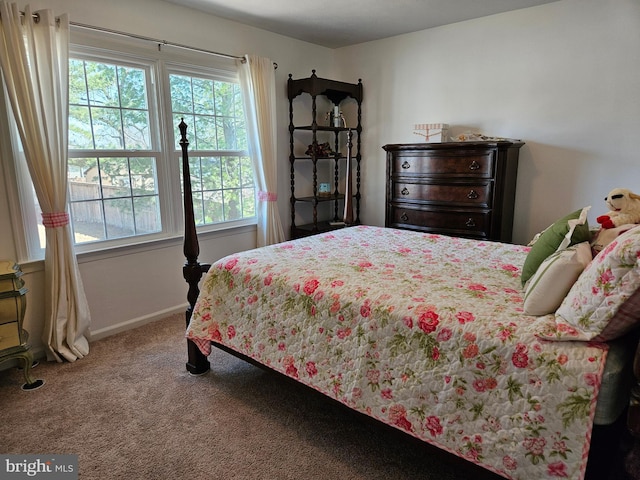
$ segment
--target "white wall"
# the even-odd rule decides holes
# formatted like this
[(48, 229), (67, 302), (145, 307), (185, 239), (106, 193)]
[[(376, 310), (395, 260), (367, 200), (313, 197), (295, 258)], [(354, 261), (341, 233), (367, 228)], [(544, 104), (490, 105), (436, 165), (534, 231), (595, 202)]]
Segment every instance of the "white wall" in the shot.
[[(319, 76), (352, 82), (362, 77), (364, 88), (363, 119), (363, 222), (378, 225), (384, 224), (385, 158), (381, 146), (387, 143), (411, 143), (421, 139), (412, 133), (414, 123), (447, 122), (455, 127), (454, 134), (470, 128), (491, 135), (522, 138), (526, 143), (521, 152), (513, 241), (522, 243), (561, 215), (584, 205), (593, 205), (590, 221), (606, 209), (602, 199), (613, 186), (625, 186), (640, 191), (640, 172), (634, 139), (640, 131), (640, 3), (636, 0), (568, 0), (336, 50), (330, 50), (154, 0), (30, 0), (32, 8), (53, 8), (56, 13), (70, 12), (72, 21), (133, 33), (232, 54), (254, 53), (277, 61), (279, 138), (279, 207), (286, 229), (289, 224), (288, 105), (286, 98), (286, 80), (289, 72), (296, 78), (308, 76), (315, 67)], [(118, 256), (80, 256), (80, 268), (92, 314), (92, 335), (102, 336), (184, 308), (186, 289), (181, 272), (183, 261), (180, 238), (161, 243), (151, 250), (122, 251)], [(255, 246), (255, 231), (245, 228), (239, 232), (205, 237), (201, 245), (201, 262)], [(28, 293), (27, 326), (34, 338), (39, 339), (42, 321), (43, 277), (41, 263), (25, 265)], [(0, 189), (0, 258), (13, 258), (15, 254), (5, 191)]]
[(506, 13), (341, 49), (338, 53), (339, 70), (347, 77), (362, 77), (364, 90), (363, 113), (363, 184), (364, 188), (363, 221), (372, 224), (384, 224), (385, 157), (381, 146), (387, 143), (412, 143), (422, 141), (413, 131), (414, 124), (443, 122), (452, 125), (456, 134), (466, 130), (479, 131), (489, 135), (522, 138), (527, 144), (521, 149), (515, 210), (514, 242), (525, 243), (537, 232), (564, 214), (586, 205), (592, 205), (589, 222), (597, 225), (594, 218), (607, 210), (603, 198), (612, 188), (620, 186), (640, 192), (640, 158), (637, 147), (640, 123), (640, 4), (637, 0), (563, 0), (547, 5)]

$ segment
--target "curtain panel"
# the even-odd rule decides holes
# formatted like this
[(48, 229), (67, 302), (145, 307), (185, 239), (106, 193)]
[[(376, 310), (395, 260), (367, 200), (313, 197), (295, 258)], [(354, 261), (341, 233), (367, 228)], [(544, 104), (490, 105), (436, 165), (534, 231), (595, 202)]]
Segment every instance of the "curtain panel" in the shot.
[(22, 15), (16, 4), (0, 3), (0, 64), (31, 177), (41, 209), (46, 233), (45, 268), (45, 320), (43, 339), (49, 360), (62, 361), (74, 361), (88, 354), (89, 345), (85, 335), (90, 323), (90, 314), (75, 255), (67, 208), (68, 98), (69, 26), (68, 15), (55, 17), (50, 9), (32, 12), (28, 5)]
[(253, 163), (258, 191), (258, 219), (257, 242), (258, 247), (281, 242), (285, 240), (284, 233), (277, 205), (277, 132), (275, 75), (273, 62), (269, 59), (246, 54), (243, 61), (239, 61), (240, 78), (244, 99), (249, 134), (249, 148)]

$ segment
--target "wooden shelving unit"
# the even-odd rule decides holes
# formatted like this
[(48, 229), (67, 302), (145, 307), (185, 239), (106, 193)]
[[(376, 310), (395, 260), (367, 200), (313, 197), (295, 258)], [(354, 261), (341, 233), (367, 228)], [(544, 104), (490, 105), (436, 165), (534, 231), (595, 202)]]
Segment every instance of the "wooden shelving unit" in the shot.
[[(362, 81), (354, 84), (319, 78), (313, 70), (309, 78), (295, 79), (289, 74), (288, 85), (289, 113), (291, 190), (291, 239), (333, 230), (344, 226), (345, 203), (354, 212), (350, 220), (354, 225), (360, 222), (360, 204), (361, 132)], [(308, 122), (298, 120), (305, 115), (296, 112), (296, 102), (300, 102), (311, 112), (307, 116)], [(304, 184), (298, 180), (303, 170), (308, 170), (310, 165), (311, 179)], [(350, 109), (335, 123), (336, 115), (329, 115), (337, 110)], [(320, 183), (329, 183), (330, 192), (320, 192)], [(347, 189), (347, 183), (353, 176), (355, 180), (351, 189)], [(321, 148), (328, 145), (330, 149), (329, 154)], [(319, 104), (326, 108), (319, 112)], [(352, 192), (345, 198), (345, 190)], [(349, 151), (352, 158), (346, 158)], [(326, 182), (320, 181), (323, 176)]]

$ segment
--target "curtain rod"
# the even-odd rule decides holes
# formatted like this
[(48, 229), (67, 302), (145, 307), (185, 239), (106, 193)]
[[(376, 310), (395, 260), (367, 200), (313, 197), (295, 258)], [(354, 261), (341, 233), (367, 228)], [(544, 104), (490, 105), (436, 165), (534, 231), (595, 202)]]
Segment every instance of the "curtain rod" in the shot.
[[(242, 64), (246, 62), (245, 57), (233, 55), (185, 45), (181, 44), (139, 35), (123, 32), (102, 27), (99, 27), (70, 21), (69, 24), (76, 27), (104, 32), (117, 35), (124, 36), (140, 40), (152, 42), (158, 44), (158, 48), (160, 49), (162, 45), (171, 46), (184, 49), (226, 58), (241, 60)], [(39, 18), (39, 13), (33, 13), (32, 16), (38, 22)], [(274, 69), (278, 69), (278, 64), (273, 61)], [(24, 16), (24, 11), (20, 13)]]
[(199, 52), (231, 59), (238, 59), (245, 63), (246, 59), (244, 57), (228, 54), (213, 51), (185, 45), (166, 41), (149, 37), (114, 30), (106, 28), (93, 26), (85, 24), (69, 21), (70, 25), (81, 28), (99, 31), (117, 35), (124, 36), (150, 42), (157, 43), (159, 48), (163, 45), (175, 47)]

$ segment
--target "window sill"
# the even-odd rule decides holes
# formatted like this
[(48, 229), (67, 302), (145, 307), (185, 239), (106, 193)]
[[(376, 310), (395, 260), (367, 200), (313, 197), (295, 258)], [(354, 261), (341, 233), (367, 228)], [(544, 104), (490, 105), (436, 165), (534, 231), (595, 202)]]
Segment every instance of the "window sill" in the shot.
[[(183, 245), (184, 236), (173, 236), (164, 238), (138, 242), (89, 252), (77, 253), (78, 264), (84, 264), (124, 256), (132, 255), (164, 248)], [(219, 238), (251, 232), (255, 232), (257, 227), (254, 223), (249, 225), (231, 226), (214, 230), (198, 232), (198, 238), (202, 241), (213, 238)], [(44, 270), (44, 260), (35, 260), (29, 262), (21, 263), (21, 268), (24, 273), (32, 273)]]

